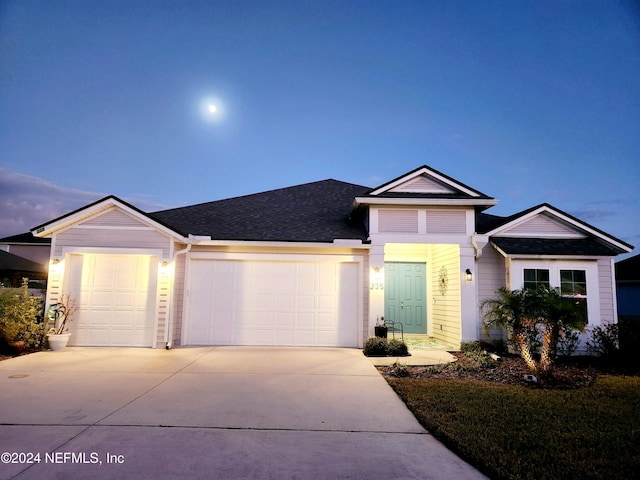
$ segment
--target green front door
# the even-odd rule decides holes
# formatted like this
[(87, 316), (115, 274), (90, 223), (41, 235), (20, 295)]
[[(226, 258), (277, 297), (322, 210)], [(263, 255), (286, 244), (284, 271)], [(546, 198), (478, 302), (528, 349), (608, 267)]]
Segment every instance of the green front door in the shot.
[(426, 263), (385, 262), (384, 270), (385, 274), (385, 319), (397, 322), (401, 322), (405, 333), (416, 333), (427, 334), (426, 321)]

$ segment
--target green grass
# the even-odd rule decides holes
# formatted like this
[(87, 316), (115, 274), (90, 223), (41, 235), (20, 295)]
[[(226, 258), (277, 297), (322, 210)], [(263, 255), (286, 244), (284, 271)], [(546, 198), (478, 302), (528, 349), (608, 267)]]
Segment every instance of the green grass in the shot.
[(470, 380), (387, 378), (389, 383), (426, 429), (466, 460), (493, 479), (625, 479), (640, 478), (640, 377), (604, 375), (598, 377), (594, 385), (587, 388), (571, 390), (549, 390), (528, 388)]

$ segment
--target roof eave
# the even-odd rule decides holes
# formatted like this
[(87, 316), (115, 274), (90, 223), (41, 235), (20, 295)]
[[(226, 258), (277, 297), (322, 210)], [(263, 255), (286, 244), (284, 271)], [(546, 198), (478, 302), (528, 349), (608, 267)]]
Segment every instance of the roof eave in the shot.
[(498, 200), (487, 198), (466, 198), (462, 199), (458, 198), (425, 198), (413, 197), (409, 198), (373, 197), (356, 197), (354, 203), (354, 207), (361, 205), (372, 205), (427, 206), (457, 206), (461, 207), (470, 206), (476, 207), (479, 206), (487, 208), (498, 204)]

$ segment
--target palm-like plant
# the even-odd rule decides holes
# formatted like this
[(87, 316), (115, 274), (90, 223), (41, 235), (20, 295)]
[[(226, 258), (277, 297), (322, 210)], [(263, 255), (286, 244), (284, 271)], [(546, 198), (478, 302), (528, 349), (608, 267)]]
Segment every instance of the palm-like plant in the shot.
[(544, 376), (550, 375), (553, 365), (553, 360), (556, 355), (557, 347), (560, 336), (569, 331), (575, 330), (584, 331), (587, 321), (585, 311), (580, 304), (580, 301), (573, 297), (563, 296), (558, 288), (540, 290), (542, 303), (542, 314), (539, 321), (544, 326), (543, 337), (543, 342), (539, 367), (540, 373)]
[[(583, 331), (586, 324), (586, 318), (584, 310), (575, 298), (563, 296), (559, 289), (542, 287), (535, 289), (509, 290), (503, 287), (497, 291), (496, 298), (487, 299), (481, 303), (486, 325), (505, 328), (508, 334), (516, 343), (525, 362), (532, 373), (539, 376), (548, 377), (551, 373), (559, 339), (568, 331), (577, 330)], [(541, 334), (543, 338), (539, 364), (534, 358), (529, 340), (531, 332), (537, 335)]]
[(504, 328), (517, 344), (522, 357), (533, 374), (538, 374), (538, 366), (533, 356), (528, 339), (529, 333), (535, 326), (538, 313), (539, 303), (535, 292), (529, 289), (517, 290), (512, 290), (502, 287), (496, 292), (497, 297), (484, 300), (481, 305), (486, 325)]

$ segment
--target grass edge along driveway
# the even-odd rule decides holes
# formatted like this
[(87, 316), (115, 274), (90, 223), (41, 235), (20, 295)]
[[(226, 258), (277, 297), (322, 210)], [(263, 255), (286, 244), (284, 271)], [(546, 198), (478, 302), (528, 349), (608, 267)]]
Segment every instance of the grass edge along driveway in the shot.
[(494, 480), (503, 479), (625, 479), (640, 478), (640, 377), (613, 375), (600, 375), (592, 386), (571, 390), (545, 390), (474, 380), (387, 378), (388, 382), (424, 427), (449, 448)]

